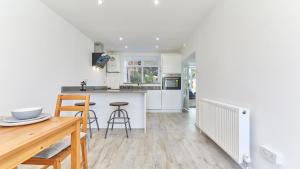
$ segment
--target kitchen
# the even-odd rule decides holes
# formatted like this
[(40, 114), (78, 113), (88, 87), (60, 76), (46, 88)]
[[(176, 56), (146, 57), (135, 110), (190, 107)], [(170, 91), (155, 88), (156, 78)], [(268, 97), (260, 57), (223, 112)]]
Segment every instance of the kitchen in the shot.
[[(89, 85), (89, 80), (87, 79), (84, 81), (81, 87), (77, 86), (62, 86), (62, 94), (87, 94), (91, 95), (91, 100), (97, 104), (91, 107), (95, 112), (100, 128), (106, 128), (110, 113), (114, 111), (113, 107), (109, 106), (109, 103), (115, 101), (121, 102), (125, 101), (129, 103), (126, 109), (131, 120), (131, 127), (137, 129), (142, 129), (146, 132), (146, 112), (157, 113), (177, 113), (182, 112), (182, 106), (181, 75), (181, 55), (177, 53), (109, 53), (107, 54), (103, 52), (103, 47), (100, 43), (95, 43), (95, 51), (92, 56), (92, 64), (94, 72), (99, 72), (102, 68), (106, 73), (106, 86), (95, 86)], [(105, 65), (97, 64), (97, 59), (103, 59), (103, 56), (110, 57)], [(97, 123), (92, 123), (92, 128), (96, 128)], [(125, 127), (122, 125), (116, 125), (116, 127)]]

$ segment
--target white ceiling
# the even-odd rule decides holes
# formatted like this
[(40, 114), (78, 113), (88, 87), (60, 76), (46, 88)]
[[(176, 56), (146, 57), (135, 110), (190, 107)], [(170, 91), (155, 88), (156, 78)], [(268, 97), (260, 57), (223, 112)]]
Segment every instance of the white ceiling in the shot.
[[(120, 52), (165, 52), (178, 51), (196, 28), (202, 18), (215, 2), (215, 0), (160, 0), (160, 4), (157, 6), (154, 5), (154, 0), (102, 0), (105, 2), (100, 7), (97, 0), (40, 0), (76, 27), (87, 36), (96, 42), (102, 42), (104, 45), (106, 50)], [(160, 37), (160, 41), (156, 41), (156, 36)], [(119, 37), (124, 37), (123, 41), (119, 41)], [(124, 49), (126, 44), (129, 49)], [(154, 48), (159, 44), (159, 49)]]

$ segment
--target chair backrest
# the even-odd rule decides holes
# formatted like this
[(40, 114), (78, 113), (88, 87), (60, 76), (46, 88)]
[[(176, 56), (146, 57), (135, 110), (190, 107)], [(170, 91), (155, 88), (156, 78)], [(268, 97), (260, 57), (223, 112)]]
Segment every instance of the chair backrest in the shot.
[[(85, 95), (58, 95), (57, 100), (55, 112), (55, 117), (59, 117), (61, 116), (61, 112), (83, 112), (81, 122), (82, 125), (81, 130), (82, 132), (86, 132), (87, 130), (87, 121), (89, 109), (90, 96), (89, 95), (83, 96)], [(62, 103), (64, 100), (67, 101), (81, 101), (85, 103), (84, 106), (73, 106), (75, 105), (69, 106), (63, 106)]]

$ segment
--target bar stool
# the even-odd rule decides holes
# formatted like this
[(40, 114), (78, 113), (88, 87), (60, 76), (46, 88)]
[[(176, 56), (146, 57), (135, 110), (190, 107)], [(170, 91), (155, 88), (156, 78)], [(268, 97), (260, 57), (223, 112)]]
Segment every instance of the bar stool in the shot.
[[(128, 102), (113, 102), (109, 104), (111, 105), (109, 106), (113, 106), (118, 108), (112, 112), (109, 119), (107, 123), (108, 123), (105, 135), (105, 138), (107, 138), (108, 128), (109, 130), (109, 125), (112, 124), (111, 130), (113, 130), (114, 124), (123, 124), (125, 125), (125, 129), (127, 138), (128, 138), (127, 123), (128, 123), (130, 131), (131, 131), (131, 128), (130, 119), (128, 115), (128, 113), (125, 109), (121, 109), (121, 106), (125, 106), (129, 104)], [(121, 121), (115, 122), (115, 120), (124, 120), (124, 122)]]
[[(97, 126), (98, 132), (99, 130), (99, 128), (98, 119), (94, 110), (90, 109), (88, 115), (88, 121), (90, 134), (90, 138), (92, 138), (92, 131), (91, 124), (95, 122)], [(75, 103), (75, 106), (84, 106), (85, 103), (83, 102), (78, 102), (80, 103)], [(84, 112), (77, 112), (75, 115), (75, 117), (79, 115), (80, 113), (80, 117), (82, 117), (82, 113)], [(97, 104), (94, 102), (89, 102), (89, 106), (93, 106)], [(90, 111), (93, 115), (94, 116), (90, 116)]]

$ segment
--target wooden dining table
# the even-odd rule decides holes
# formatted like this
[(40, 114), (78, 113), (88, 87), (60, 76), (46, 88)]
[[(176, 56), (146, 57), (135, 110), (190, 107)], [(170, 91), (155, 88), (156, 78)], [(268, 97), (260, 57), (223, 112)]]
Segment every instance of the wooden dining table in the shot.
[(80, 118), (70, 117), (54, 117), (50, 119), (43, 122), (38, 123), (29, 125), (13, 127), (0, 127), (0, 169), (11, 169), (16, 168), (20, 164), (30, 158), (42, 151), (48, 147), (58, 142), (66, 136), (71, 135), (71, 169), (79, 169), (80, 167)]

